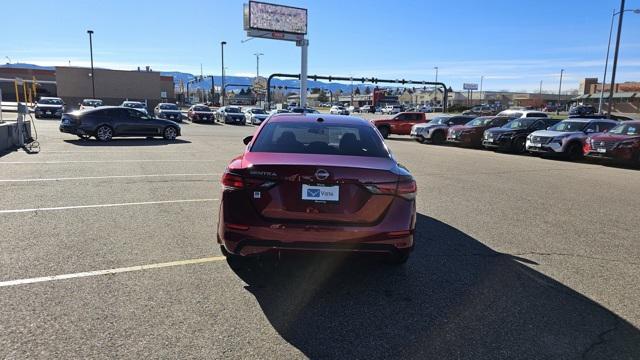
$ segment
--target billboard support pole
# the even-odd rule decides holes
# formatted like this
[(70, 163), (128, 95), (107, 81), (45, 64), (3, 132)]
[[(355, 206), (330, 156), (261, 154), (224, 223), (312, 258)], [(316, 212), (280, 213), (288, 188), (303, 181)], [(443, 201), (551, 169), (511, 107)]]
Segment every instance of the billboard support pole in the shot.
[(307, 72), (308, 58), (307, 54), (308, 44), (308, 39), (304, 39), (300, 41), (301, 53), (301, 65), (300, 88), (300, 107), (306, 108), (307, 102)]

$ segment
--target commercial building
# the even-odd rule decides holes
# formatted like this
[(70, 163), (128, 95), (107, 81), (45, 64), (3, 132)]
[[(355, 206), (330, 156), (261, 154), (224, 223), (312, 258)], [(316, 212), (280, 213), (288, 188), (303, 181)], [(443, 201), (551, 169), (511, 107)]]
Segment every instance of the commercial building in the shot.
[[(35, 88), (37, 92), (34, 94), (32, 90), (31, 97), (34, 100), (42, 96), (57, 96), (57, 91), (55, 83), (56, 78), (54, 70), (50, 69), (21, 68), (17, 67), (2, 66), (0, 69), (0, 88), (4, 101), (16, 101), (16, 96), (14, 80), (19, 79), (30, 81), (35, 80), (37, 84)], [(18, 90), (20, 101), (24, 101), (24, 90), (22, 86)], [(28, 92), (32, 88), (31, 83), (27, 83), (27, 97), (29, 97)], [(45, 83), (37, 83), (40, 81)]]
[[(146, 102), (150, 110), (162, 101), (175, 102), (175, 94), (173, 76), (163, 76), (158, 72), (147, 70), (128, 71), (104, 69), (94, 69), (95, 97), (102, 100), (107, 105), (118, 105), (127, 100)], [(73, 106), (84, 99), (93, 97), (92, 92), (92, 86), (91, 69), (82, 67), (55, 67), (57, 94), (68, 104)]]
[[(32, 91), (31, 97), (34, 101), (43, 96), (57, 96), (62, 98), (69, 108), (74, 108), (84, 99), (93, 97), (91, 69), (83, 67), (55, 67), (55, 69), (43, 69), (3, 66), (0, 70), (0, 86), (4, 101), (16, 101), (14, 79), (22, 79), (28, 81), (36, 80), (35, 95)], [(145, 102), (150, 110), (162, 101), (175, 102), (174, 80), (172, 76), (162, 76), (160, 72), (156, 72), (149, 69), (130, 71), (103, 69), (95, 69), (95, 97), (104, 101), (105, 105), (118, 105), (127, 100), (133, 100)], [(24, 101), (24, 92), (22, 88), (18, 89), (20, 101)], [(32, 89), (31, 83), (27, 83), (27, 91)]]
[[(640, 82), (624, 82), (614, 84), (613, 89), (614, 91), (612, 100), (613, 104), (613, 112), (626, 113), (640, 113)], [(587, 105), (599, 106), (601, 96), (603, 100), (604, 111), (608, 110), (609, 97), (611, 88), (610, 84), (605, 84), (599, 83), (597, 78), (586, 78), (580, 82), (580, 95), (572, 99), (576, 102)]]

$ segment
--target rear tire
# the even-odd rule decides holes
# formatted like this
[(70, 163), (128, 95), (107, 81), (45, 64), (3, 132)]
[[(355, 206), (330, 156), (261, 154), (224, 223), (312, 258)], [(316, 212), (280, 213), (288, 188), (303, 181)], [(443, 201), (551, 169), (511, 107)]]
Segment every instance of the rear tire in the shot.
[(378, 128), (378, 129), (383, 138), (386, 139), (389, 137), (389, 128), (385, 126), (381, 127)]
[(220, 250), (223, 255), (226, 259), (230, 266), (235, 268), (245, 263), (246, 258), (242, 256), (233, 254), (227, 251), (227, 250), (224, 245), (220, 245)]
[(411, 252), (409, 251), (398, 251), (388, 255), (384, 261), (388, 264), (397, 266), (405, 264), (408, 260), (410, 256)]
[(445, 140), (446, 140), (445, 133), (442, 131), (437, 131), (435, 132), (434, 132), (431, 139), (432, 139), (432, 143), (438, 145), (444, 144)]

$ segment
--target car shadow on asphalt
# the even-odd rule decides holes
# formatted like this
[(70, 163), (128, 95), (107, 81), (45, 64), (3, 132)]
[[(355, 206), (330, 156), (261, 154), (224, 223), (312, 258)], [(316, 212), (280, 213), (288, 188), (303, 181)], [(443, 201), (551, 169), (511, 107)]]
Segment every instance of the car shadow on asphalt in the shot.
[(140, 138), (127, 138), (125, 139), (113, 139), (107, 142), (103, 142), (91, 139), (89, 140), (78, 139), (68, 140), (70, 139), (64, 140), (64, 142), (75, 145), (89, 147), (102, 147), (125, 146), (153, 146), (172, 145), (187, 144), (191, 143), (190, 141), (181, 139), (167, 140), (156, 138), (152, 139)]
[(417, 219), (416, 248), (407, 264), (400, 266), (385, 265), (374, 259), (340, 255), (286, 256), (280, 260), (244, 262), (231, 268), (247, 284), (246, 288), (257, 300), (270, 323), (283, 338), (310, 358), (487, 359), (569, 359), (584, 357), (604, 359), (640, 357), (640, 330), (592, 300), (535, 270), (536, 261), (497, 252), (459, 230), (435, 219), (419, 214)]

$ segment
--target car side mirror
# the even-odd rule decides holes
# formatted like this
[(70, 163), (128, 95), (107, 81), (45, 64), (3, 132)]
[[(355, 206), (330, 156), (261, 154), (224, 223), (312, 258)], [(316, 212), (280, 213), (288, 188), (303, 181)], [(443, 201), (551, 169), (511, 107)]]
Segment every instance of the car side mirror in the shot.
[(246, 146), (247, 145), (252, 141), (253, 137), (254, 136), (248, 136), (244, 138), (243, 137), (243, 142)]

